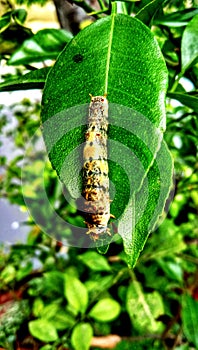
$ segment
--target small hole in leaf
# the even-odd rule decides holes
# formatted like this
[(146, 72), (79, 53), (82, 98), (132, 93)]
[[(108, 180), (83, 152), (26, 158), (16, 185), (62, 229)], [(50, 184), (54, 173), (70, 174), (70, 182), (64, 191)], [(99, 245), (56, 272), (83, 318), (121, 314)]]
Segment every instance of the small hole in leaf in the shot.
[(83, 60), (83, 56), (81, 54), (77, 54), (73, 56), (73, 61), (76, 63), (81, 63)]

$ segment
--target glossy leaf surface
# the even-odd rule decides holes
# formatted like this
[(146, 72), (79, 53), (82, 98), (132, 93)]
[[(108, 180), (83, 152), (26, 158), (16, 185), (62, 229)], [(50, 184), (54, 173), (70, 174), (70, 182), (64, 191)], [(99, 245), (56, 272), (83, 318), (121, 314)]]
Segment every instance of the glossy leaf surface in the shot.
[(0, 84), (0, 91), (11, 91), (16, 90), (37, 89), (41, 89), (45, 86), (44, 85), (47, 75), (49, 72), (51, 68), (50, 67), (47, 67), (39, 69), (30, 72), (22, 76), (16, 77), (17, 78), (7, 80), (1, 83)]
[(126, 307), (131, 319), (132, 324), (140, 333), (141, 331), (148, 332), (155, 332), (162, 331), (163, 327), (162, 323), (156, 320), (158, 317), (164, 313), (164, 310), (161, 296), (157, 291), (150, 293), (143, 293), (140, 282), (133, 281), (129, 287), (127, 293)]
[(178, 101), (187, 106), (190, 108), (194, 109), (197, 114), (198, 112), (198, 98), (196, 94), (195, 96), (187, 93), (182, 93), (178, 92), (172, 93), (171, 92), (166, 95), (169, 97), (178, 100)]
[(149, 25), (151, 24), (153, 19), (160, 9), (162, 9), (163, 3), (167, 0), (153, 0), (148, 3), (137, 13), (136, 18), (140, 20), (145, 24)]
[(38, 339), (45, 342), (50, 342), (55, 341), (58, 339), (58, 335), (56, 329), (53, 324), (52, 325), (49, 321), (42, 319), (38, 319), (36, 320), (30, 321), (28, 325), (31, 334)]
[(98, 302), (91, 310), (89, 314), (89, 316), (93, 318), (98, 321), (103, 322), (107, 322), (111, 321), (117, 317), (119, 317), (118, 316), (120, 312), (120, 306), (118, 302), (110, 298), (106, 298), (99, 301)]
[(86, 288), (81, 281), (80, 281), (74, 276), (70, 276), (68, 273), (65, 278), (65, 286), (64, 291), (65, 289), (65, 296), (68, 301), (69, 305), (73, 308), (78, 312), (84, 313), (87, 307), (88, 303), (88, 294)]
[(169, 152), (165, 142), (162, 142), (161, 147), (154, 162), (145, 179), (140, 190), (133, 196), (131, 198), (128, 206), (120, 220), (118, 227), (119, 232), (123, 239), (124, 243), (125, 251), (127, 255), (127, 260), (130, 267), (134, 266), (150, 232), (154, 229), (156, 225), (160, 223), (160, 217), (162, 216), (166, 202), (168, 198), (170, 191), (173, 187), (173, 161), (170, 152)]
[(90, 349), (90, 345), (93, 333), (93, 331), (91, 325), (88, 323), (79, 323), (74, 329), (72, 333), (71, 340), (72, 345), (75, 350), (88, 350)]
[(9, 60), (8, 64), (12, 65), (29, 64), (33, 62), (38, 62), (43, 61), (47, 59), (55, 59), (60, 52), (69, 41), (72, 37), (71, 33), (64, 30), (54, 29), (45, 29), (40, 31), (33, 36), (29, 39), (25, 40), (21, 47), (17, 50), (14, 53)]
[(182, 66), (182, 70), (185, 71), (186, 70), (197, 60), (198, 56), (198, 13), (188, 24), (183, 34), (182, 41), (181, 50)]
[[(149, 29), (139, 21), (126, 15), (118, 14), (99, 20), (86, 28), (73, 39), (59, 57), (55, 65), (49, 73), (44, 91), (42, 116), (44, 137), (48, 152), (53, 166), (68, 189), (73, 198), (79, 198), (81, 191), (82, 181), (80, 173), (82, 166), (82, 150), (87, 119), (89, 95), (103, 95), (107, 92), (109, 103), (109, 131), (108, 135), (109, 161), (109, 176), (113, 184), (111, 188), (111, 196), (113, 200), (110, 211), (119, 219), (126, 209), (133, 195), (139, 191), (160, 147), (163, 132), (165, 128), (165, 121), (164, 100), (167, 82), (167, 71), (158, 45)], [(148, 234), (148, 224), (145, 225), (141, 240), (145, 240)], [(122, 237), (125, 241), (125, 236), (121, 231)], [(131, 232), (127, 239), (131, 239)]]
[(183, 329), (184, 333), (188, 340), (194, 344), (197, 349), (198, 347), (198, 331), (197, 333), (198, 325), (198, 316), (197, 318), (198, 312), (198, 301), (192, 298), (193, 297), (187, 294), (184, 294), (182, 298), (182, 313)]

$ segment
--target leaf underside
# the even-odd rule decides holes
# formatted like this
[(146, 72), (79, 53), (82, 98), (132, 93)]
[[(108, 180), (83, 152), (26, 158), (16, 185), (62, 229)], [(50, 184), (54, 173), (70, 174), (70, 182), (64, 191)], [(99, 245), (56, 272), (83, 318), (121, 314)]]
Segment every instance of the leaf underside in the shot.
[(36, 70), (32, 71), (26, 74), (16, 78), (7, 80), (0, 84), (0, 90), (1, 92), (6, 91), (34, 89), (42, 89), (44, 86), (46, 79), (47, 75), (52, 67), (46, 67)]

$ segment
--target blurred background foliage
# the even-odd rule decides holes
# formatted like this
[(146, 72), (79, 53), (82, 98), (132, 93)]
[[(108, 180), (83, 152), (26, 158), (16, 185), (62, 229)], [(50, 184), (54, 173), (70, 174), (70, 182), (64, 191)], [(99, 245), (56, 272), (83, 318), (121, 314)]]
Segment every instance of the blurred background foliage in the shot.
[[(198, 62), (198, 4), (196, 0), (142, 1), (126, 3), (130, 13), (137, 13), (148, 4), (152, 4), (147, 14), (153, 32), (159, 43), (169, 70), (169, 85), (166, 104), (167, 116), (167, 128), (165, 139), (174, 159), (175, 167), (175, 180), (174, 197), (163, 223), (156, 231), (151, 234), (134, 270), (128, 269), (120, 240), (112, 244), (106, 256), (99, 255), (96, 251), (76, 248), (69, 248), (45, 235), (29, 214), (19, 226), (26, 227), (26, 239), (22, 240), (19, 234), (12, 245), (4, 241), (9, 241), (2, 230), (2, 242), (0, 248), (0, 344), (3, 349), (39, 349), (43, 350), (58, 349), (88, 350), (90, 347), (95, 350), (103, 348), (121, 350), (165, 349), (188, 350), (198, 349), (198, 176), (198, 161), (197, 156), (198, 132)], [(47, 5), (47, 1), (33, 0), (20, 0), (16, 2), (2, 1), (0, 24), (1, 31), (0, 50), (4, 82), (17, 79), (25, 73), (34, 71), (38, 68), (48, 69), (64, 46), (79, 30), (101, 15), (88, 16), (87, 13), (100, 9), (101, 3), (77, 1), (70, 3), (54, 0), (54, 7), (58, 19), (52, 30), (44, 26), (36, 32), (29, 28), (26, 17), (33, 3), (40, 6)], [(35, 99), (27, 98), (24, 90), (23, 99), (6, 107), (2, 97), (0, 126), (2, 137), (0, 188), (2, 200), (20, 208), (23, 212), (27, 211), (23, 195), (24, 190), (32, 200), (36, 193), (39, 203), (39, 210), (48, 222), (48, 214), (42, 206), (42, 198), (39, 194), (41, 185), (36, 175), (42, 166), (44, 156), (42, 149), (38, 146), (41, 135), (39, 131), (40, 97)], [(78, 225), (82, 220), (75, 208), (67, 203), (62, 192), (62, 186), (48, 161), (46, 161), (44, 177), (49, 200), (60, 216), (67, 217), (68, 222)], [(190, 56), (185, 50), (184, 41), (186, 27), (190, 28), (187, 40), (194, 38)], [(21, 184), (21, 167), (31, 180), (31, 185), (25, 183)], [(23, 162), (24, 153), (29, 160), (29, 165)], [(158, 3), (157, 11), (152, 8), (154, 3)], [(40, 85), (33, 87), (42, 87), (44, 79), (40, 79)], [(70, 229), (65, 228), (65, 238)], [(27, 144), (34, 134), (33, 142)], [(12, 83), (9, 90), (15, 90)]]

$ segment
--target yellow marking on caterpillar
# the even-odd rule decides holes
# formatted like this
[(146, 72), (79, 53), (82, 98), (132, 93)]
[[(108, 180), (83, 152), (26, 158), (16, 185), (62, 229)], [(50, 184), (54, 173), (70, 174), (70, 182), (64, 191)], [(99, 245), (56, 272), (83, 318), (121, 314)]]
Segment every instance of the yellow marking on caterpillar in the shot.
[(110, 235), (110, 232), (107, 226), (110, 217), (114, 217), (110, 213), (109, 182), (108, 173), (107, 150), (108, 111), (108, 102), (106, 95), (93, 97), (90, 93), (91, 101), (89, 106), (88, 127), (85, 136), (86, 141), (83, 152), (83, 189), (82, 194), (85, 198), (86, 224), (88, 228), (87, 232), (94, 241), (98, 239), (100, 235), (106, 233)]

